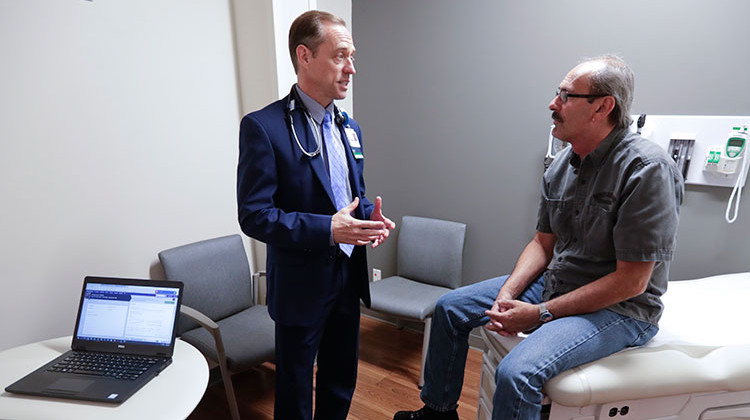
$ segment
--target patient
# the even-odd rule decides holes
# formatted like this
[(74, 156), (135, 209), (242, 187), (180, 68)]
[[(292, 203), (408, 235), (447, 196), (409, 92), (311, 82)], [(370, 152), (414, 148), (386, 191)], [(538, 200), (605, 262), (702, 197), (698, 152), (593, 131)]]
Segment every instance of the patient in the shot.
[(500, 362), (496, 371), (493, 419), (539, 419), (544, 383), (564, 370), (608, 356), (624, 348), (643, 345), (656, 334), (663, 306), (659, 297), (666, 291), (669, 263), (672, 258), (684, 186), (683, 179), (673, 160), (658, 146), (629, 131), (635, 77), (627, 64), (617, 56), (602, 56), (581, 62), (564, 77), (549, 107), (554, 122), (553, 135), (572, 145), (559, 153), (544, 175), (535, 236), (521, 253), (511, 274), (460, 288), (441, 297), (434, 312), (421, 399), (426, 406), (417, 411), (399, 411), (393, 420), (422, 419), (458, 419), (457, 410), (471, 329), (481, 325), (504, 336), (533, 331)]

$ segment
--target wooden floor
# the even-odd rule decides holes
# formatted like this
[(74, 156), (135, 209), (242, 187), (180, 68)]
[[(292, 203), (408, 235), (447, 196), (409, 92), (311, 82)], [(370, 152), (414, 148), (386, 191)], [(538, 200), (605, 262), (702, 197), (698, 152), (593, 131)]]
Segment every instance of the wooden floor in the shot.
[[(396, 411), (404, 409), (417, 409), (422, 407), (417, 386), (421, 359), (422, 334), (406, 329), (398, 330), (395, 326), (363, 316), (361, 320), (360, 356), (357, 385), (349, 415), (350, 420), (378, 420), (391, 419)], [(269, 362), (258, 368), (233, 376), (233, 381), (241, 415), (243, 420), (273, 420), (274, 381), (274, 366)], [(461, 419), (476, 420), (481, 361), (481, 352), (470, 348), (466, 368), (462, 396), (459, 402), (459, 415)], [(210, 420), (230, 418), (223, 385), (217, 384), (210, 386), (189, 420)]]

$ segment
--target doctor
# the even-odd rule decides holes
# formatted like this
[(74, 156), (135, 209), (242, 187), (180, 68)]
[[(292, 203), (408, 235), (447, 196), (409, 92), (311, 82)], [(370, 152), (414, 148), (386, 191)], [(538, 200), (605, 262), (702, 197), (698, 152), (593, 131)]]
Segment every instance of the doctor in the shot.
[(276, 386), (274, 415), (276, 419), (312, 419), (313, 365), (317, 354), (315, 419), (346, 419), (356, 382), (360, 310), (360, 298), (368, 307), (370, 302), (365, 245), (379, 246), (396, 225), (382, 214), (380, 196), (372, 204), (365, 195), (363, 172), (364, 157), (360, 127), (334, 104), (334, 100), (345, 98), (355, 69), (353, 40), (342, 19), (326, 12), (310, 11), (299, 16), (292, 24), (289, 34), (289, 50), (298, 80), (288, 96), (244, 117), (240, 127), (240, 151), (238, 167), (238, 208), (239, 222), (244, 233), (267, 244), (268, 311), (276, 324)]

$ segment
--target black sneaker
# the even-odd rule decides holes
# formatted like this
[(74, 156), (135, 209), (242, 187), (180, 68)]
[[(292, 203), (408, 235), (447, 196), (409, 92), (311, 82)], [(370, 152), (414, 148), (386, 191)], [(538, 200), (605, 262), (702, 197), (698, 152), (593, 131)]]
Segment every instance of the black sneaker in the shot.
[(450, 411), (442, 412), (436, 411), (426, 406), (423, 407), (423, 408), (417, 411), (399, 411), (394, 415), (393, 420), (459, 420), (457, 412), (455, 409)]

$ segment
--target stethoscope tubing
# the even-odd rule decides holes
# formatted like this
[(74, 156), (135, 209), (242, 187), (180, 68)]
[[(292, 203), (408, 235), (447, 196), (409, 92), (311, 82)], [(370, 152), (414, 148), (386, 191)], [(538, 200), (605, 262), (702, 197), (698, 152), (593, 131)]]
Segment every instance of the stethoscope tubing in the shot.
[(294, 139), (299, 148), (303, 154), (311, 158), (313, 158), (321, 153), (322, 147), (322, 141), (318, 140), (316, 135), (317, 148), (314, 152), (309, 152), (302, 146), (295, 129), (292, 114), (293, 108), (287, 112), (289, 112), (288, 119), (289, 117), (289, 125)]
[[(293, 86), (288, 97), (286, 109), (287, 113), (288, 121), (292, 135), (301, 152), (309, 158), (313, 158), (321, 154), (322, 146), (322, 141), (317, 134), (317, 130), (311, 124), (311, 128), (316, 138), (317, 148), (314, 152), (309, 152), (304, 148), (299, 139), (294, 126), (294, 122), (292, 114), (296, 108), (297, 95), (295, 91), (295, 86)], [(340, 116), (341, 112), (335, 107), (336, 119), (337, 126), (338, 125), (346, 124), (348, 127), (348, 116), (345, 112)], [(312, 118), (307, 110), (303, 107), (302, 107), (309, 124)]]

